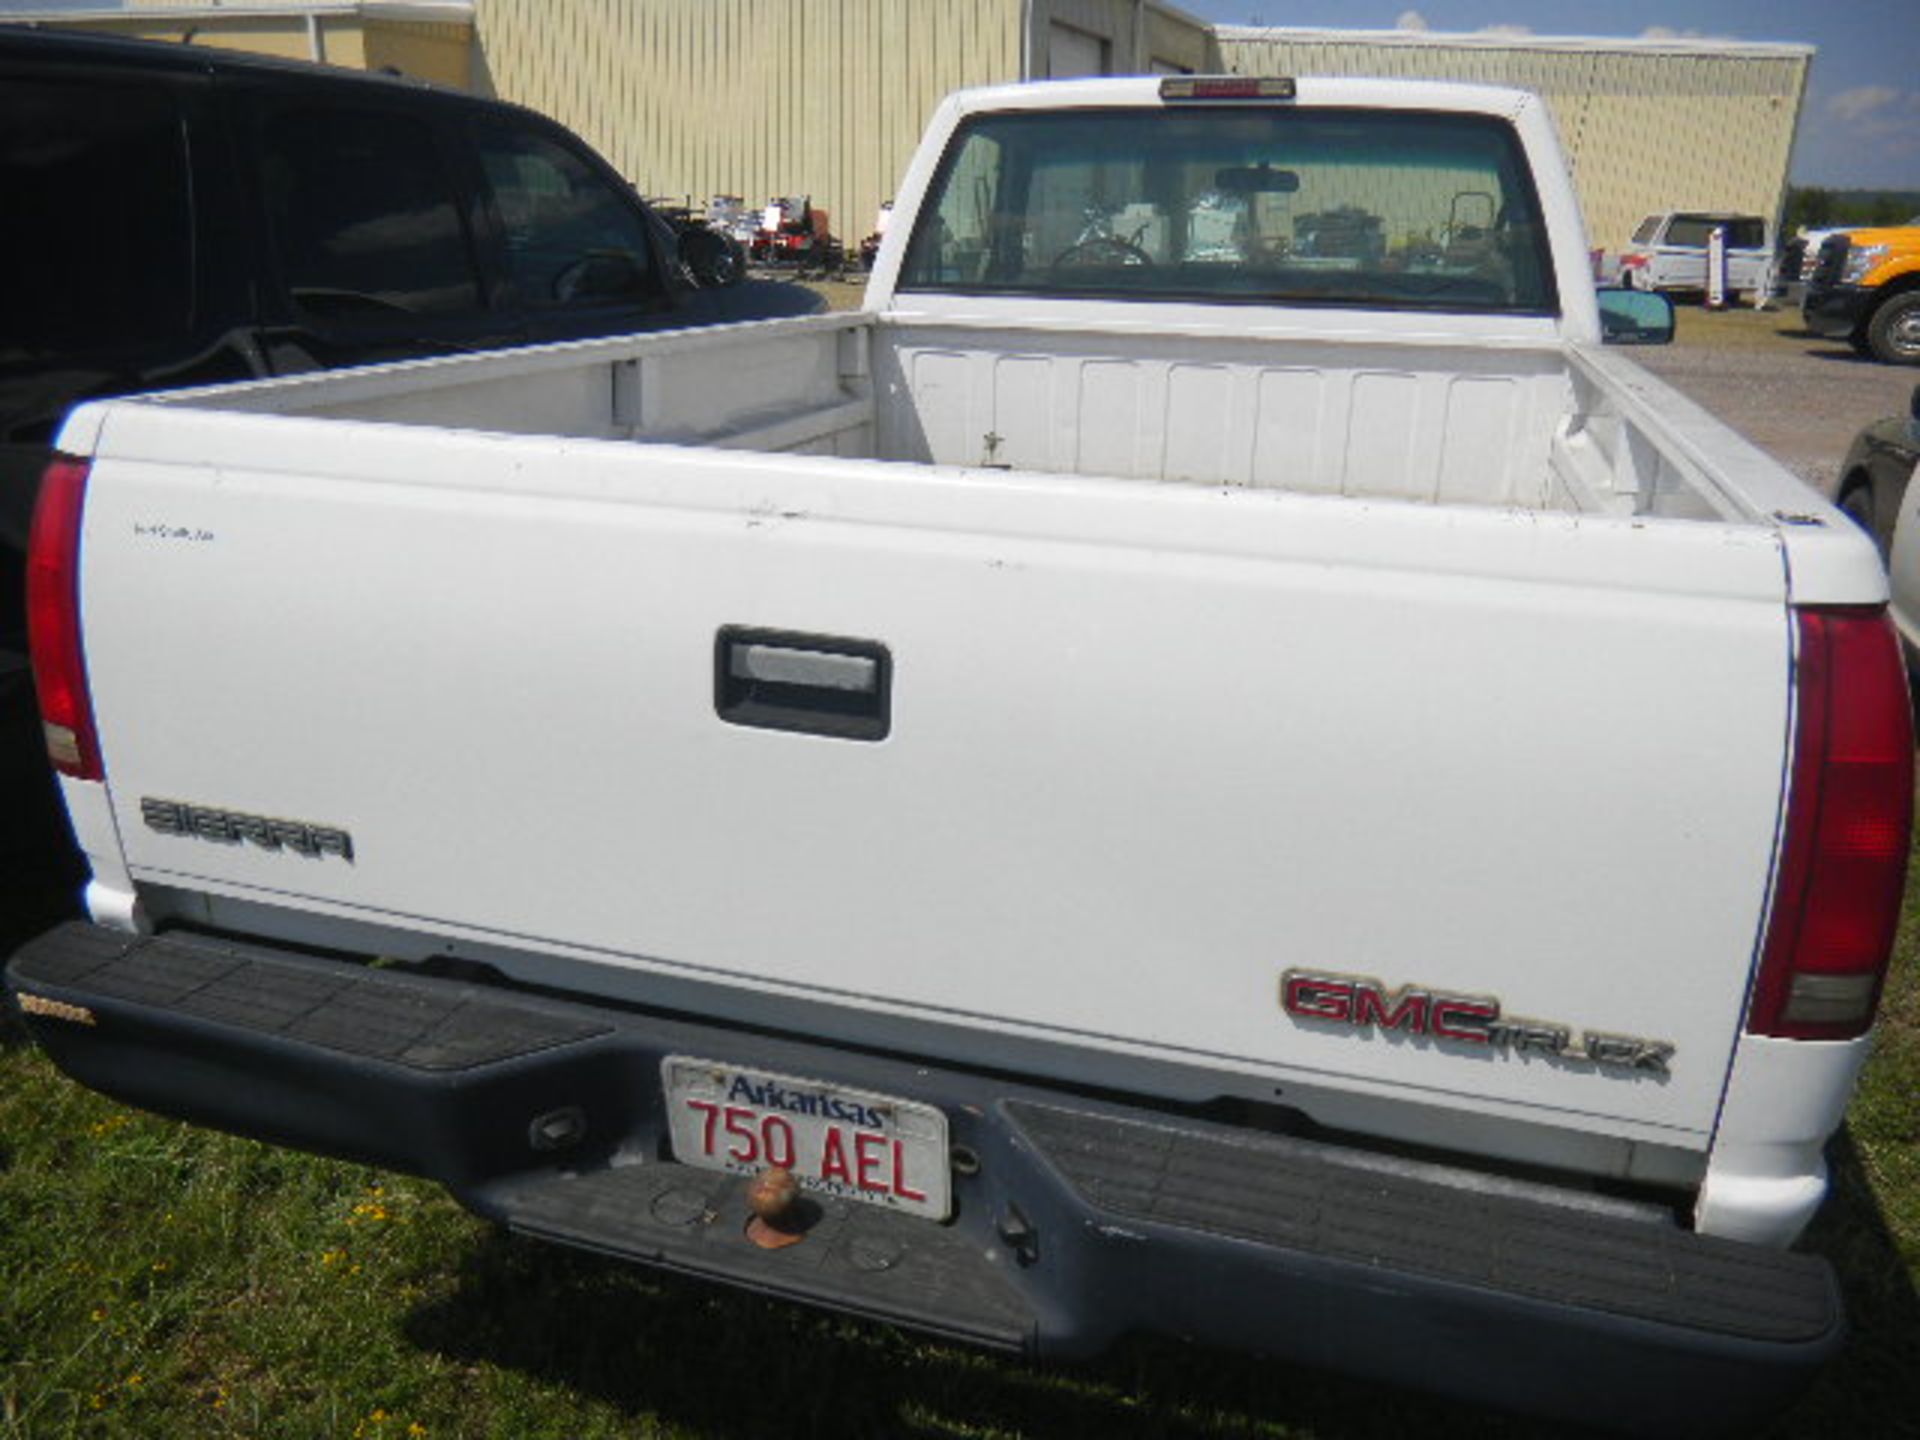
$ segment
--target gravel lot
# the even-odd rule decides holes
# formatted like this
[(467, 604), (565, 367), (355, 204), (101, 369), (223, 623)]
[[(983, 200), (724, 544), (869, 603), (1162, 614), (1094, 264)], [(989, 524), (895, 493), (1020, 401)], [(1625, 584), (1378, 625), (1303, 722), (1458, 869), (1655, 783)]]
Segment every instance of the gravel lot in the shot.
[(1906, 411), (1920, 368), (1880, 364), (1857, 356), (1845, 343), (1808, 336), (1793, 309), (1708, 311), (1696, 305), (1681, 305), (1676, 342), (1670, 347), (1646, 347), (1629, 353), (1808, 482), (1832, 481), (1856, 430), (1872, 420)]

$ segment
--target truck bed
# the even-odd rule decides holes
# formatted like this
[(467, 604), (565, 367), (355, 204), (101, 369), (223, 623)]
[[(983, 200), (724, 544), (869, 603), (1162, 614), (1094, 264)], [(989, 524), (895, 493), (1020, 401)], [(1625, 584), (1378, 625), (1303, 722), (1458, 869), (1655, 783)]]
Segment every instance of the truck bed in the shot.
[[(392, 367), (204, 398), (213, 409), (265, 407), (324, 418), (807, 455), (980, 470), (1116, 478), (1560, 513), (1732, 519), (1740, 507), (1661, 435), (1651, 414), (1602, 378), (1610, 358), (1563, 345), (1438, 336), (1336, 339), (1191, 318), (1170, 325), (1147, 317), (1121, 331), (995, 319), (933, 320), (859, 313), (551, 348), (539, 354)], [(1455, 329), (1472, 332), (1473, 317), (1452, 317)]]

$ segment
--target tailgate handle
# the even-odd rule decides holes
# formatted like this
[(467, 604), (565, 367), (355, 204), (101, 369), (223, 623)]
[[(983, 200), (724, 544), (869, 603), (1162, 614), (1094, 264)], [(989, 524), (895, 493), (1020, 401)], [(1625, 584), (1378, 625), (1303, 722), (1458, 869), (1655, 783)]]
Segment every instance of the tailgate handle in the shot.
[(715, 708), (720, 719), (733, 725), (871, 741), (886, 738), (890, 727), (891, 658), (887, 648), (874, 641), (727, 625), (717, 633), (715, 652)]

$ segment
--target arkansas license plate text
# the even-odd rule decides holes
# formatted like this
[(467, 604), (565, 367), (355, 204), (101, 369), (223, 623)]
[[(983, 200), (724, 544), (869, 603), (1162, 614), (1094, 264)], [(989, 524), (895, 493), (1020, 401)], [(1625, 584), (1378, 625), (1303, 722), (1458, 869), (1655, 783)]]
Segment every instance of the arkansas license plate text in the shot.
[(773, 1167), (786, 1168), (809, 1191), (893, 1208), (934, 1220), (946, 1219), (951, 1207), (947, 1122), (937, 1107), (826, 1083), (682, 1056), (669, 1056), (661, 1063), (674, 1157), (686, 1165), (753, 1175)]

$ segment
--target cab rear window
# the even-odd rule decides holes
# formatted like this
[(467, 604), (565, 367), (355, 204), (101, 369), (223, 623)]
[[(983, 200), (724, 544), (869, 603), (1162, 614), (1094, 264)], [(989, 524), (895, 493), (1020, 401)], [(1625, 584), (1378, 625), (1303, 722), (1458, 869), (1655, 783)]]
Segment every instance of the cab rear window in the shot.
[(1556, 305), (1551, 265), (1528, 170), (1510, 125), (1489, 117), (1411, 112), (1312, 110), (1264, 106), (1233, 111), (1166, 108), (983, 115), (965, 124), (950, 147), (910, 243), (899, 287), (904, 290), (1308, 304), (1550, 314)]

